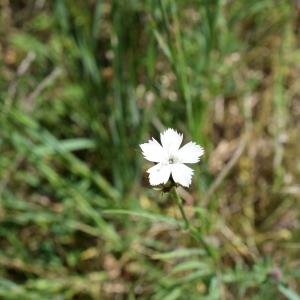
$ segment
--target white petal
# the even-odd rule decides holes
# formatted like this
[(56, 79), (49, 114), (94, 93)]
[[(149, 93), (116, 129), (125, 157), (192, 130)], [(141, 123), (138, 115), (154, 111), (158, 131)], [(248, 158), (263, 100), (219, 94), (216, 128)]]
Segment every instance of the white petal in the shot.
[(165, 157), (165, 151), (161, 145), (153, 138), (153, 139), (148, 141), (148, 143), (141, 144), (140, 146), (143, 152), (144, 158), (152, 162), (161, 162)]
[(177, 152), (178, 157), (182, 163), (197, 163), (200, 159), (200, 158), (204, 153), (204, 149), (200, 146), (193, 142), (189, 142), (180, 149), (179, 148), (178, 154)]
[(172, 175), (172, 177), (175, 182), (180, 184), (185, 187), (187, 187), (191, 184), (193, 172), (193, 170), (185, 165), (180, 163), (178, 163), (172, 165), (172, 171), (171, 169)]
[(178, 133), (178, 132), (173, 129), (170, 128), (161, 133), (161, 142), (163, 147), (169, 154), (172, 153), (176, 152), (179, 148), (182, 142), (183, 136), (183, 135)]
[(171, 169), (170, 165), (168, 165), (156, 164), (156, 165), (147, 170), (147, 171), (149, 174), (149, 176), (150, 184), (154, 186), (167, 183), (171, 174)]

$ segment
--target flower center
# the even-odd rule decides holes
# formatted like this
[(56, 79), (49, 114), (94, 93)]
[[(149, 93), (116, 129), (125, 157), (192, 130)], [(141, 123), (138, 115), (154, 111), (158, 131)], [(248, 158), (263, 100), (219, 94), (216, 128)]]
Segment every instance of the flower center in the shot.
[(178, 160), (176, 157), (172, 156), (170, 156), (168, 160), (169, 165), (170, 164), (173, 164), (177, 162)]

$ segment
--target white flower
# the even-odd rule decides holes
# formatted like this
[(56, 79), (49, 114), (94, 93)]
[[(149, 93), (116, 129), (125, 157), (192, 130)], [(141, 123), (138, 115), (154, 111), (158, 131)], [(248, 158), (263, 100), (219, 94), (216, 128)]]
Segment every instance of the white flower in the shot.
[(200, 146), (193, 142), (188, 143), (179, 149), (182, 142), (183, 136), (173, 129), (169, 128), (160, 134), (161, 145), (153, 138), (146, 143), (140, 145), (144, 156), (148, 161), (158, 163), (149, 169), (148, 169), (150, 184), (154, 186), (161, 184), (166, 184), (171, 175), (175, 183), (178, 183), (187, 188), (191, 183), (193, 172), (193, 170), (184, 164), (197, 163), (204, 152), (204, 149)]

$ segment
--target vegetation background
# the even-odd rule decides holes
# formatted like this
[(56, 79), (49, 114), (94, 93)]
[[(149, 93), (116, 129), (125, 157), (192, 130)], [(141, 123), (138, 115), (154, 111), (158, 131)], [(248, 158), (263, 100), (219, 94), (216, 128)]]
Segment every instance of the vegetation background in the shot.
[[(300, 2), (289, 0), (107, 0), (103, 1), (39, 0), (0, 0), (0, 299), (152, 299), (156, 300), (195, 299), (300, 299), (300, 227), (299, 223), (300, 175)], [(150, 188), (145, 171), (149, 165), (143, 159), (138, 145), (152, 136), (159, 137), (159, 132), (168, 126), (184, 133), (186, 140), (192, 139), (205, 147), (207, 153), (196, 169), (192, 188), (180, 191), (188, 217), (213, 250), (214, 256), (207, 253), (182, 226), (182, 221), (175, 203), (168, 195)]]

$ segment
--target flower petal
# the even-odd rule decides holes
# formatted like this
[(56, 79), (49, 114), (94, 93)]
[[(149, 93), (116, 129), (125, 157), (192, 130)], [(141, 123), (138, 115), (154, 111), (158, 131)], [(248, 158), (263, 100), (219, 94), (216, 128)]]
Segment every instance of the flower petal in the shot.
[(153, 139), (148, 141), (148, 143), (140, 144), (140, 148), (142, 149), (144, 157), (148, 160), (152, 162), (161, 162), (165, 157), (165, 151), (161, 145), (153, 138)]
[(146, 171), (149, 173), (149, 177), (150, 183), (152, 186), (155, 186), (160, 184), (164, 184), (168, 181), (171, 174), (171, 169), (170, 165), (157, 164)]
[(176, 163), (178, 164), (173, 164), (171, 168), (172, 168), (171, 173), (172, 173), (172, 177), (175, 182), (180, 184), (185, 187), (187, 187), (191, 184), (193, 172), (193, 170), (185, 165), (180, 163)]
[(179, 150), (177, 156), (178, 154), (178, 157), (182, 163), (197, 163), (200, 159), (200, 158), (204, 153), (204, 149), (200, 146), (193, 142), (189, 142), (180, 149)]
[(173, 129), (170, 128), (166, 130), (160, 135), (161, 139), (161, 142), (163, 147), (168, 153), (169, 154), (176, 152), (179, 148), (182, 142), (183, 136), (183, 135), (178, 133), (178, 132)]

